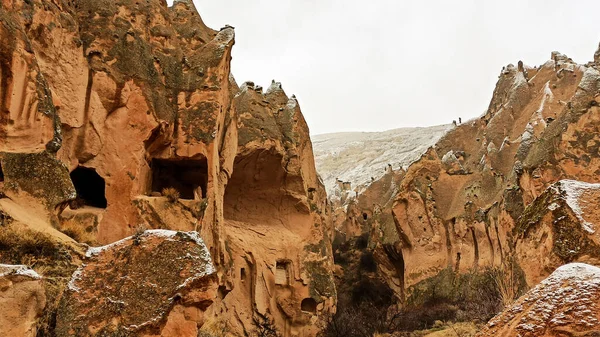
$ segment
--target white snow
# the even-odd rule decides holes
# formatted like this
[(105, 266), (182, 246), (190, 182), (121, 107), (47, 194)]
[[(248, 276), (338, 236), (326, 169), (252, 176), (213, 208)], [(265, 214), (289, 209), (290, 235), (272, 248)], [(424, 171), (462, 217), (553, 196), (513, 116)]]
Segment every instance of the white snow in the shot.
[(527, 85), (527, 80), (522, 72), (518, 71), (515, 75), (513, 85), (513, 90), (521, 86), (526, 85)]
[[(195, 241), (198, 245), (202, 247), (206, 254), (206, 256), (209, 260), (211, 268), (214, 269), (210, 255), (203, 241), (198, 232), (190, 231), (192, 232), (180, 232), (171, 230), (157, 229), (143, 231), (141, 235), (142, 237), (149, 236), (154, 236), (168, 238), (172, 238), (179, 233), (183, 233)], [(108, 249), (112, 247), (118, 246), (131, 239), (133, 237), (128, 237), (123, 239), (107, 245), (99, 247), (89, 247), (86, 253), (86, 257), (90, 257), (95, 256)], [(206, 272), (208, 274), (214, 272), (214, 270)]]
[(541, 101), (540, 106), (536, 112), (536, 120), (534, 124), (540, 123), (541, 124), (545, 127), (547, 127), (547, 124), (543, 117), (543, 111), (547, 102), (551, 103), (554, 99), (554, 95), (550, 88), (550, 81), (547, 81), (544, 87), (543, 92), (544, 94)]
[(458, 160), (454, 153), (455, 152), (451, 150), (445, 154), (442, 158), (442, 162), (447, 163), (454, 162)]
[(215, 38), (216, 41), (220, 43), (219, 48), (223, 48), (235, 38), (235, 30), (231, 27), (227, 27), (229, 28), (225, 28), (218, 32)]
[(294, 113), (297, 106), (298, 106), (298, 102), (296, 98), (294, 97), (290, 98), (289, 97), (288, 103), (287, 101), (286, 107), (292, 114)]
[(580, 221), (584, 230), (592, 234), (596, 232), (596, 225), (587, 221), (584, 217), (584, 213), (581, 207), (582, 200), (580, 200), (581, 196), (587, 191), (592, 190), (600, 190), (600, 183), (589, 183), (573, 180), (562, 180), (558, 183), (560, 184), (560, 189), (565, 192), (565, 200)]
[(86, 257), (90, 257), (95, 256), (108, 249), (112, 247), (114, 247), (118, 246), (122, 244), (129, 239), (131, 238), (129, 237), (122, 239), (113, 243), (104, 246), (98, 247), (89, 247), (86, 253)]
[(450, 125), (441, 125), (424, 128), (404, 128), (380, 132), (351, 132), (316, 135), (312, 139), (317, 170), (323, 179), (329, 196), (333, 195), (336, 187), (336, 179), (352, 183), (353, 189), (370, 184), (372, 178), (378, 179), (385, 174), (388, 164), (392, 165), (392, 170), (398, 170), (407, 167), (419, 158), (444, 135), (454, 126)]
[(41, 279), (42, 277), (36, 272), (32, 269), (24, 265), (14, 265), (0, 264), (0, 277), (12, 275), (16, 275), (25, 276), (29, 277), (33, 279)]
[(578, 88), (583, 90), (585, 92), (593, 92), (597, 88), (598, 82), (600, 79), (600, 73), (599, 71), (595, 69), (590, 67), (591, 68), (586, 68), (586, 69), (578, 86)]
[(70, 280), (67, 285), (68, 289), (74, 292), (79, 292), (80, 288), (75, 283), (81, 279), (81, 275), (86, 265), (82, 264), (73, 274)]

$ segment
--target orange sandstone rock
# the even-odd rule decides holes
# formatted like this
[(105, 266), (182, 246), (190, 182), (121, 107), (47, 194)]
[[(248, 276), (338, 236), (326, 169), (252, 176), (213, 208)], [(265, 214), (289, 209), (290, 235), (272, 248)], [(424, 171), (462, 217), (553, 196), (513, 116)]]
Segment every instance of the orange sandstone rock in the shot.
[(87, 253), (87, 260), (74, 274), (62, 299), (57, 316), (56, 336), (99, 336), (109, 334), (123, 334), (133, 336), (183, 336), (195, 337), (204, 322), (203, 312), (211, 305), (216, 295), (216, 282), (215, 271), (208, 250), (196, 232), (180, 232), (161, 230), (151, 230), (133, 236), (104, 247), (90, 248)]
[(593, 336), (599, 334), (600, 316), (600, 268), (580, 263), (573, 263), (562, 266), (512, 305), (490, 321), (477, 337), (491, 336), (510, 337), (514, 336), (531, 337), (586, 336)]
[[(61, 231), (89, 244), (109, 244), (134, 234), (138, 228), (198, 231), (205, 243), (217, 271), (218, 294), (212, 306), (200, 314), (175, 306), (165, 315), (173, 320), (197, 316), (217, 325), (224, 321), (229, 334), (253, 334), (256, 318), (268, 319), (282, 334), (314, 336), (335, 310), (336, 296), (332, 273), (331, 233), (325, 190), (316, 173), (308, 128), (295, 97), (288, 97), (276, 81), (264, 92), (252, 85), (238, 86), (230, 71), (231, 51), (236, 40), (233, 27), (225, 27), (217, 31), (206, 27), (191, 0), (177, 1), (169, 8), (164, 0), (73, 1), (17, 0), (4, 2), (0, 9), (0, 39), (5, 47), (0, 53), (0, 160), (2, 199), (0, 204), (9, 216), (23, 220), (27, 226), (53, 233)], [(166, 324), (161, 328), (173, 334), (184, 333), (192, 323)], [(121, 323), (98, 321), (95, 326), (108, 327)], [(111, 315), (99, 308), (99, 315)], [(169, 273), (168, 268), (155, 273)]]
[(0, 336), (17, 336), (32, 337), (36, 336), (37, 319), (41, 316), (46, 305), (46, 298), (42, 282), (42, 278), (34, 271), (24, 266), (4, 265), (0, 265)]

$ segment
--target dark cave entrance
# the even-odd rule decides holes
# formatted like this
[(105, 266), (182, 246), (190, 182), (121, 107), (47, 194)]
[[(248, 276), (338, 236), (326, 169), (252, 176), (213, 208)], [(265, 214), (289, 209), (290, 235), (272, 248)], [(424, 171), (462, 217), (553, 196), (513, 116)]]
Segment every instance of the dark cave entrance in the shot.
[(0, 182), (3, 182), (4, 180), (4, 172), (3, 174), (2, 165), (0, 161)]
[(317, 301), (312, 298), (306, 298), (302, 300), (301, 305), (301, 309), (302, 311), (311, 313), (315, 314), (317, 310)]
[(179, 193), (181, 199), (195, 200), (195, 193), (200, 187), (201, 191), (201, 198), (206, 198), (208, 181), (208, 164), (206, 158), (198, 159), (173, 160), (169, 159), (153, 159), (151, 164), (152, 172), (152, 192), (161, 192), (166, 188), (175, 188)]
[(80, 166), (70, 173), (71, 179), (75, 187), (77, 193), (77, 197), (85, 204), (83, 205), (99, 208), (107, 208), (107, 201), (105, 195), (105, 180), (97, 173), (95, 169), (83, 167)]

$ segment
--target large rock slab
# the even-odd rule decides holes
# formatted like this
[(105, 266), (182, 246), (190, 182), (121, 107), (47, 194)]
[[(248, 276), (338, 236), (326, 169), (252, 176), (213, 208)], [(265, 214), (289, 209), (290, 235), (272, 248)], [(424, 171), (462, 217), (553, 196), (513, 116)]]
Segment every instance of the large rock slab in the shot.
[(516, 243), (516, 256), (519, 263), (525, 272), (528, 284), (534, 285), (540, 282), (559, 266), (572, 262), (582, 262), (596, 265), (600, 259), (600, 237), (598, 232), (600, 223), (596, 209), (600, 198), (600, 184), (588, 183), (575, 180), (561, 180), (548, 188), (526, 208), (516, 225), (517, 238)]
[(203, 313), (207, 307), (211, 305), (215, 294), (216, 283), (215, 270), (208, 250), (196, 232), (180, 232), (161, 230), (151, 230), (127, 238), (107, 246), (89, 249), (87, 253), (88, 260), (74, 273), (58, 310), (56, 332), (57, 336), (181, 336), (196, 337), (204, 321)]
[(559, 268), (547, 278), (521, 298), (512, 306), (491, 320), (478, 337), (492, 336), (497, 337), (508, 336), (537, 337), (572, 336), (600, 336), (600, 268), (580, 263), (572, 263)]
[(46, 298), (41, 277), (34, 271), (25, 266), (0, 264), (0, 336), (16, 336), (31, 337), (36, 336), (37, 328), (36, 330), (37, 319), (41, 316), (46, 305)]

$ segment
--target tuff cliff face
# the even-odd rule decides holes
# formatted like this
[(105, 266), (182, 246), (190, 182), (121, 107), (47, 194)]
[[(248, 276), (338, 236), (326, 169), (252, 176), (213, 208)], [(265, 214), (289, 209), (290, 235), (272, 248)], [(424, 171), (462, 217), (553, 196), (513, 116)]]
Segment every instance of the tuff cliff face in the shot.
[[(5, 46), (0, 53), (1, 104), (0, 119), (0, 210), (2, 225), (16, 232), (23, 230), (42, 232), (70, 252), (63, 273), (82, 263), (90, 263), (78, 242), (94, 245), (109, 244), (147, 229), (198, 231), (212, 257), (218, 291), (203, 315), (204, 328), (235, 334), (253, 333), (258, 323), (275, 327), (284, 335), (314, 336), (334, 310), (336, 298), (332, 275), (331, 229), (326, 210), (326, 192), (316, 173), (308, 129), (295, 96), (289, 98), (276, 81), (266, 92), (250, 83), (238, 87), (230, 71), (231, 50), (234, 44), (234, 29), (226, 26), (217, 32), (205, 26), (191, 1), (177, 1), (169, 8), (164, 0), (136, 1), (97, 1), (3, 0), (0, 9), (0, 38)], [(1, 259), (16, 264), (22, 257), (2, 245)], [(91, 336), (103, 329), (95, 323)]]
[[(535, 222), (528, 210), (550, 185), (562, 179), (578, 180), (590, 183), (597, 182), (598, 156), (597, 148), (599, 144), (597, 116), (598, 83), (600, 76), (596, 64), (578, 65), (564, 55), (553, 53), (552, 59), (540, 67), (508, 66), (502, 72), (487, 113), (481, 119), (459, 126), (450, 132), (407, 171), (392, 209), (397, 231), (402, 239), (394, 242), (396, 252), (402, 251), (407, 273), (404, 275), (405, 285), (410, 286), (447, 268), (464, 272), (484, 266), (501, 264), (514, 255), (514, 248), (529, 238), (519, 230), (519, 223)], [(517, 261), (528, 280), (534, 271), (524, 265), (531, 262), (517, 257)], [(565, 262), (577, 260), (577, 256), (570, 256)], [(546, 269), (546, 277), (554, 266)], [(555, 240), (550, 246), (562, 244)], [(566, 244), (574, 247), (574, 241)]]
[[(341, 241), (367, 240), (366, 249), (377, 261), (374, 277), (384, 281), (400, 303), (406, 306), (448, 301), (458, 309), (458, 315), (468, 309), (461, 305), (471, 300), (468, 294), (455, 295), (463, 289), (455, 287), (465, 279), (470, 280), (464, 285), (470, 287), (483, 279), (482, 285), (493, 283), (494, 273), (508, 273), (515, 296), (526, 287), (534, 286), (562, 264), (576, 261), (597, 264), (597, 218), (595, 210), (600, 157), (598, 153), (599, 139), (600, 64), (595, 62), (582, 65), (557, 52), (553, 52), (549, 61), (538, 67), (508, 65), (502, 71), (487, 112), (480, 118), (460, 124), (450, 130), (407, 169), (392, 169), (365, 189), (349, 190), (340, 198), (333, 198), (336, 228)], [(343, 245), (333, 253), (342, 256), (344, 275), (356, 272), (360, 265), (347, 262), (348, 249)], [(341, 285), (348, 278), (341, 275)], [(490, 309), (491, 315), (499, 308)]]

